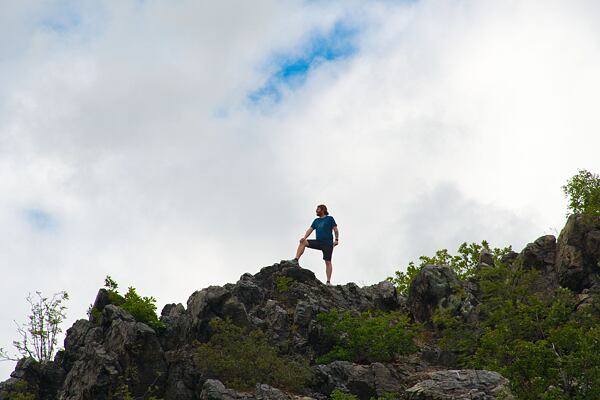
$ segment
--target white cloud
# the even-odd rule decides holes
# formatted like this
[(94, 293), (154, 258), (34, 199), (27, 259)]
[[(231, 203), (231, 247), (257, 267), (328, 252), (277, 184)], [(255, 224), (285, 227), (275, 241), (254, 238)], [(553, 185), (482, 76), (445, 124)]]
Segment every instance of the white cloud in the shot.
[[(454, 249), (459, 242), (486, 239), (496, 246), (511, 244), (517, 249), (550, 229), (561, 229), (565, 203), (559, 188), (579, 167), (600, 171), (597, 158), (599, 117), (594, 108), (599, 87), (598, 9), (595, 3), (427, 1), (412, 3), (229, 2), (207, 3), (116, 2), (78, 6), (66, 20), (49, 4), (9, 2), (0, 20), (1, 37), (18, 37), (0, 53), (0, 226), (1, 273), (7, 284), (0, 295), (3, 309), (0, 346), (7, 347), (15, 334), (10, 321), (25, 319), (27, 291), (70, 292), (69, 325), (84, 314), (106, 274), (158, 299), (159, 307), (168, 302), (184, 302), (195, 289), (237, 280), (240, 275), (293, 256), (297, 240), (311, 223), (315, 204), (326, 203), (340, 226), (341, 244), (334, 253), (334, 282), (374, 283), (418, 256), (442, 247)], [(280, 103), (265, 110), (248, 107), (247, 95), (268, 82), (273, 55), (300, 52), (315, 32), (326, 32), (340, 20), (358, 27), (356, 54), (311, 68), (304, 85), (285, 92)], [(52, 231), (35, 230), (22, 210), (40, 210), (55, 222)], [(321, 255), (308, 249), (302, 263), (324, 278)], [(58, 18), (59, 29), (49, 29), (48, 18)]]

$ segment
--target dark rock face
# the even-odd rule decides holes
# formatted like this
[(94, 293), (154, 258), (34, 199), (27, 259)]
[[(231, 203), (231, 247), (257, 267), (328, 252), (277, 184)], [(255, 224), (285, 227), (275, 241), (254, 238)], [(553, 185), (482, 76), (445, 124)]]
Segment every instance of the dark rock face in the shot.
[(558, 241), (558, 248), (555, 269), (560, 285), (579, 292), (585, 288), (589, 288), (600, 281), (599, 277), (600, 269), (598, 263), (600, 260), (600, 222), (596, 220), (592, 220), (580, 215), (571, 215), (559, 236)]
[(476, 370), (445, 370), (428, 373), (425, 377), (426, 379), (418, 383), (406, 391), (409, 400), (470, 400), (474, 399), (487, 400), (504, 399), (509, 400), (514, 398), (511, 393), (508, 380), (496, 372)]
[(557, 245), (556, 238), (552, 235), (546, 235), (537, 239), (532, 243), (527, 244), (513, 262), (513, 266), (529, 270), (533, 269), (539, 271), (540, 275), (533, 284), (532, 289), (542, 297), (549, 298), (553, 295), (554, 291), (559, 285), (558, 278), (555, 269), (557, 254)]
[(28, 392), (34, 395), (36, 399), (48, 400), (56, 398), (57, 393), (60, 389), (65, 378), (65, 372), (57, 362), (51, 362), (40, 364), (32, 358), (23, 358), (17, 364), (14, 371), (11, 374), (11, 378), (4, 382), (0, 383), (0, 399), (3, 399), (6, 394), (14, 391), (18, 391), (20, 384), (26, 384)]
[(539, 238), (532, 243), (528, 243), (517, 258), (517, 262), (525, 268), (532, 268), (543, 271), (550, 274), (556, 261), (556, 250), (557, 246), (556, 239), (553, 235), (547, 235)]
[(474, 296), (469, 292), (463, 290), (463, 286), (452, 269), (446, 265), (425, 265), (418, 273), (409, 287), (408, 306), (416, 321), (423, 322), (430, 321), (435, 311), (439, 308), (447, 309), (457, 315), (461, 315), (465, 318), (469, 318), (473, 312), (476, 301)]
[(177, 350), (169, 351), (165, 352), (165, 357), (168, 367), (167, 381), (165, 391), (165, 399), (191, 400), (196, 398), (196, 392), (199, 386), (202, 382), (201, 378), (195, 367), (193, 359), (193, 348), (190, 344)]
[(58, 398), (63, 399), (108, 399), (122, 392), (126, 385), (133, 396), (146, 396), (150, 387), (159, 388), (154, 395), (163, 396), (160, 388), (164, 387), (167, 370), (163, 352), (154, 330), (145, 324), (138, 322), (128, 313), (116, 306), (109, 304), (102, 309), (102, 326), (97, 326), (90, 321), (81, 320), (68, 330), (65, 342), (65, 363), (69, 368), (61, 391)]

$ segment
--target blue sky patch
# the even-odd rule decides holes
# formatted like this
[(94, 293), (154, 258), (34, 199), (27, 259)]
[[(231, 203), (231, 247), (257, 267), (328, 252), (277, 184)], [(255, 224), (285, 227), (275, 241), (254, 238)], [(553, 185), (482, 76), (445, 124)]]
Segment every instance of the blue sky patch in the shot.
[(32, 208), (24, 210), (24, 215), (25, 219), (32, 228), (37, 231), (51, 231), (56, 229), (57, 222), (53, 216), (47, 212), (43, 210), (35, 208)]
[(264, 101), (280, 102), (283, 88), (296, 88), (303, 85), (311, 71), (324, 63), (332, 62), (349, 58), (357, 52), (356, 40), (358, 29), (338, 21), (331, 30), (325, 33), (314, 33), (301, 48), (300, 53), (275, 55), (269, 62), (267, 68), (274, 71), (266, 81), (264, 85), (248, 95), (248, 99), (253, 103), (260, 103)]
[(40, 25), (44, 28), (59, 33), (67, 33), (78, 28), (81, 24), (81, 16), (76, 10), (67, 6), (59, 7), (48, 15), (44, 16), (40, 21)]

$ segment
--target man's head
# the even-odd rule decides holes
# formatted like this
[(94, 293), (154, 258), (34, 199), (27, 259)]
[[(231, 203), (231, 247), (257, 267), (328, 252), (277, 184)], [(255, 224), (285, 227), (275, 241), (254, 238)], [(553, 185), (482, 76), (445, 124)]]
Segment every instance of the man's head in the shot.
[(318, 205), (316, 211), (317, 216), (322, 217), (320, 216), (329, 215), (327, 208), (324, 204), (320, 204), (322, 205)]

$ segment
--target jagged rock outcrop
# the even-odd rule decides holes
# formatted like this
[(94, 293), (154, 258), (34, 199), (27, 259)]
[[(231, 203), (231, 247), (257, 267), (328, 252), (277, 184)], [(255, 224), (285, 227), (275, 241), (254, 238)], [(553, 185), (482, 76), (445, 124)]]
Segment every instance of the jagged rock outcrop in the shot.
[(558, 247), (556, 237), (552, 235), (545, 235), (526, 245), (524, 249), (517, 256), (512, 264), (513, 268), (523, 268), (526, 270), (535, 270), (539, 272), (537, 279), (532, 284), (532, 290), (537, 293), (539, 297), (549, 300), (553, 297), (555, 289), (559, 287), (559, 281), (555, 270), (555, 266), (557, 259), (557, 251)]
[[(168, 351), (190, 343), (194, 340), (206, 341), (210, 334), (209, 321), (214, 318), (229, 318), (238, 325), (266, 330), (274, 345), (288, 339), (296, 349), (304, 349), (311, 355), (316, 350), (310, 348), (311, 342), (306, 338), (315, 336), (314, 332), (317, 313), (332, 309), (362, 311), (373, 309), (392, 310), (405, 308), (403, 299), (397, 295), (394, 286), (389, 282), (385, 281), (378, 284), (360, 288), (353, 283), (329, 287), (317, 280), (313, 272), (296, 266), (286, 261), (263, 268), (256, 275), (244, 274), (237, 283), (223, 286), (213, 286), (194, 292), (187, 301), (187, 310), (182, 305), (168, 304), (163, 310), (161, 319), (168, 327), (160, 339), (164, 349)], [(291, 334), (293, 326), (295, 334)]]
[[(100, 314), (77, 322), (67, 331), (64, 351), (60, 351), (52, 368), (51, 383), (40, 383), (47, 399), (124, 399), (127, 393), (134, 398), (155, 398), (186, 400), (209, 399), (310, 399), (325, 400), (335, 388), (351, 393), (362, 399), (393, 392), (406, 399), (408, 389), (424, 379), (429, 379), (428, 373), (443, 367), (417, 353), (405, 362), (358, 364), (340, 361), (325, 365), (314, 365), (314, 380), (303, 395), (287, 393), (259, 382), (253, 393), (242, 393), (227, 388), (220, 382), (201, 375), (195, 366), (193, 357), (195, 341), (207, 341), (211, 334), (210, 320), (230, 318), (236, 325), (262, 329), (273, 346), (283, 346), (291, 353), (304, 356), (311, 361), (330, 349), (331, 343), (324, 339), (317, 317), (318, 313), (334, 309), (356, 313), (369, 310), (400, 310), (413, 313), (418, 320), (429, 319), (436, 307), (448, 307), (463, 315), (468, 315), (473, 304), (453, 272), (446, 266), (427, 266), (413, 288), (408, 308), (406, 299), (397, 295), (394, 285), (386, 281), (360, 288), (355, 283), (326, 287), (312, 272), (285, 261), (263, 268), (255, 275), (245, 274), (234, 284), (211, 286), (193, 293), (185, 304), (169, 304), (164, 307), (160, 318), (166, 328), (157, 332), (113, 303), (104, 288), (99, 291), (93, 308)], [(32, 376), (16, 371), (17, 376), (1, 385), (7, 387), (19, 381), (38, 382)], [(29, 370), (22, 365), (20, 371)]]
[(18, 391), (26, 388), (28, 392), (33, 394), (38, 399), (45, 400), (55, 399), (64, 379), (65, 373), (59, 362), (49, 362), (44, 364), (40, 364), (32, 358), (23, 358), (17, 364), (15, 369), (11, 374), (11, 378), (4, 382), (0, 383), (0, 399), (4, 398), (4, 393), (8, 393)]
[(596, 219), (574, 214), (569, 217), (565, 226), (559, 235), (557, 247), (557, 257), (555, 265), (555, 270), (559, 282), (561, 286), (566, 287), (578, 292), (596, 285), (600, 285), (600, 268), (598, 264), (600, 261), (600, 221)]
[(527, 269), (536, 269), (541, 271), (546, 274), (551, 274), (553, 271), (553, 267), (556, 261), (556, 256), (557, 244), (555, 236), (551, 235), (545, 235), (537, 239), (532, 243), (527, 244), (516, 259), (517, 263)]
[(89, 399), (111, 399), (124, 391), (125, 386), (132, 396), (138, 397), (152, 395), (162, 397), (167, 375), (167, 365), (164, 354), (155, 331), (147, 325), (136, 321), (131, 315), (115, 305), (109, 304), (101, 308), (102, 316), (100, 325), (84, 320), (79, 320), (67, 332), (64, 354), (65, 364), (68, 370), (62, 389), (57, 397), (62, 400)]

